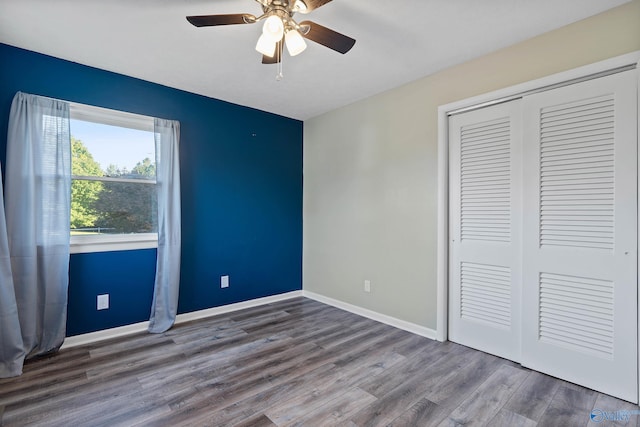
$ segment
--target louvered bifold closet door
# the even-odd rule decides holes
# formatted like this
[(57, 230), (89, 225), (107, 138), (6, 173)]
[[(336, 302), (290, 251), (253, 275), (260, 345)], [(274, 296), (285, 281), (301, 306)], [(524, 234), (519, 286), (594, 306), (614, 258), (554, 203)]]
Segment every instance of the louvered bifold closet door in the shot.
[(634, 70), (526, 97), (523, 104), (524, 132), (523, 314), (522, 363), (526, 366), (630, 401), (637, 402), (637, 161), (637, 76)]
[(520, 100), (457, 115), (449, 119), (450, 160), (450, 271), (449, 338), (453, 341), (512, 360), (519, 360), (520, 341), (521, 213), (521, 151)]

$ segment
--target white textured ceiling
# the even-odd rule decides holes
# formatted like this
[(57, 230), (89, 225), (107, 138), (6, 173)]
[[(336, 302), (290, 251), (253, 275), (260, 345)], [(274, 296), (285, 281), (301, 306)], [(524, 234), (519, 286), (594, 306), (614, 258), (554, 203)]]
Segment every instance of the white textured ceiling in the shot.
[(187, 22), (184, 16), (193, 15), (234, 13), (261, 14), (259, 3), (251, 0), (0, 0), (0, 42), (211, 97), (303, 120), (375, 94), (620, 5), (627, 0), (335, 0), (305, 16), (296, 15), (298, 21), (308, 19), (355, 38), (358, 42), (348, 54), (342, 55), (312, 42), (306, 51), (294, 58), (284, 55), (284, 80), (276, 81), (276, 65), (261, 65), (261, 55), (253, 49), (262, 28), (260, 24), (197, 28)]

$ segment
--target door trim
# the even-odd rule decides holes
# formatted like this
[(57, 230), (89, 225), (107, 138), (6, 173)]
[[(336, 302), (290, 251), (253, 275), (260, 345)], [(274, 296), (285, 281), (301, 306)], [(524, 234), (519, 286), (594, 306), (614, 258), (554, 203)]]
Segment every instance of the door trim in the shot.
[[(454, 112), (471, 109), (484, 104), (493, 104), (503, 99), (514, 99), (525, 94), (545, 88), (555, 88), (558, 84), (601, 74), (616, 69), (626, 70), (630, 68), (640, 69), (640, 50), (627, 54), (545, 77), (485, 94), (443, 105), (438, 108), (438, 164), (437, 221), (437, 263), (436, 272), (437, 286), (436, 339), (445, 342), (448, 338), (448, 299), (449, 237), (448, 233), (449, 227), (449, 184), (448, 180), (449, 172), (449, 152), (448, 117)], [(640, 101), (640, 83), (638, 89), (638, 98)], [(640, 149), (638, 161), (640, 165)], [(640, 291), (639, 293), (639, 308), (640, 306)]]

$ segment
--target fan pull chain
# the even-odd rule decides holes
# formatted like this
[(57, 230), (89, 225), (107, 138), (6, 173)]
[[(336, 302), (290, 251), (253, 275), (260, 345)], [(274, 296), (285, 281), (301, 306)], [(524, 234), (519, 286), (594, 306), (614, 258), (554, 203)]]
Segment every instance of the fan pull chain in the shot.
[(284, 45), (282, 40), (277, 46), (277, 51), (276, 53), (278, 61), (277, 64), (277, 70), (276, 81), (281, 81), (283, 78), (283, 49)]

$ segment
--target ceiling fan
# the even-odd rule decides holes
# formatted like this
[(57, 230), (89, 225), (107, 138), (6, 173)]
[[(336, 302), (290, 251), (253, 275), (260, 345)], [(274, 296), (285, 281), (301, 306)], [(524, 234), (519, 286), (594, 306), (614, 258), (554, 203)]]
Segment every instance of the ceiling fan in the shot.
[(354, 39), (308, 20), (298, 23), (293, 18), (296, 13), (306, 14), (330, 2), (332, 0), (255, 0), (262, 6), (263, 14), (257, 17), (251, 14), (227, 14), (192, 16), (185, 17), (193, 26), (200, 27), (239, 24), (252, 24), (260, 21), (264, 21), (262, 34), (258, 40), (256, 50), (263, 54), (262, 63), (267, 64), (281, 63), (283, 47), (286, 45), (288, 51), (291, 56), (297, 55), (306, 49), (305, 38), (313, 41), (343, 54), (347, 53), (355, 43)]

